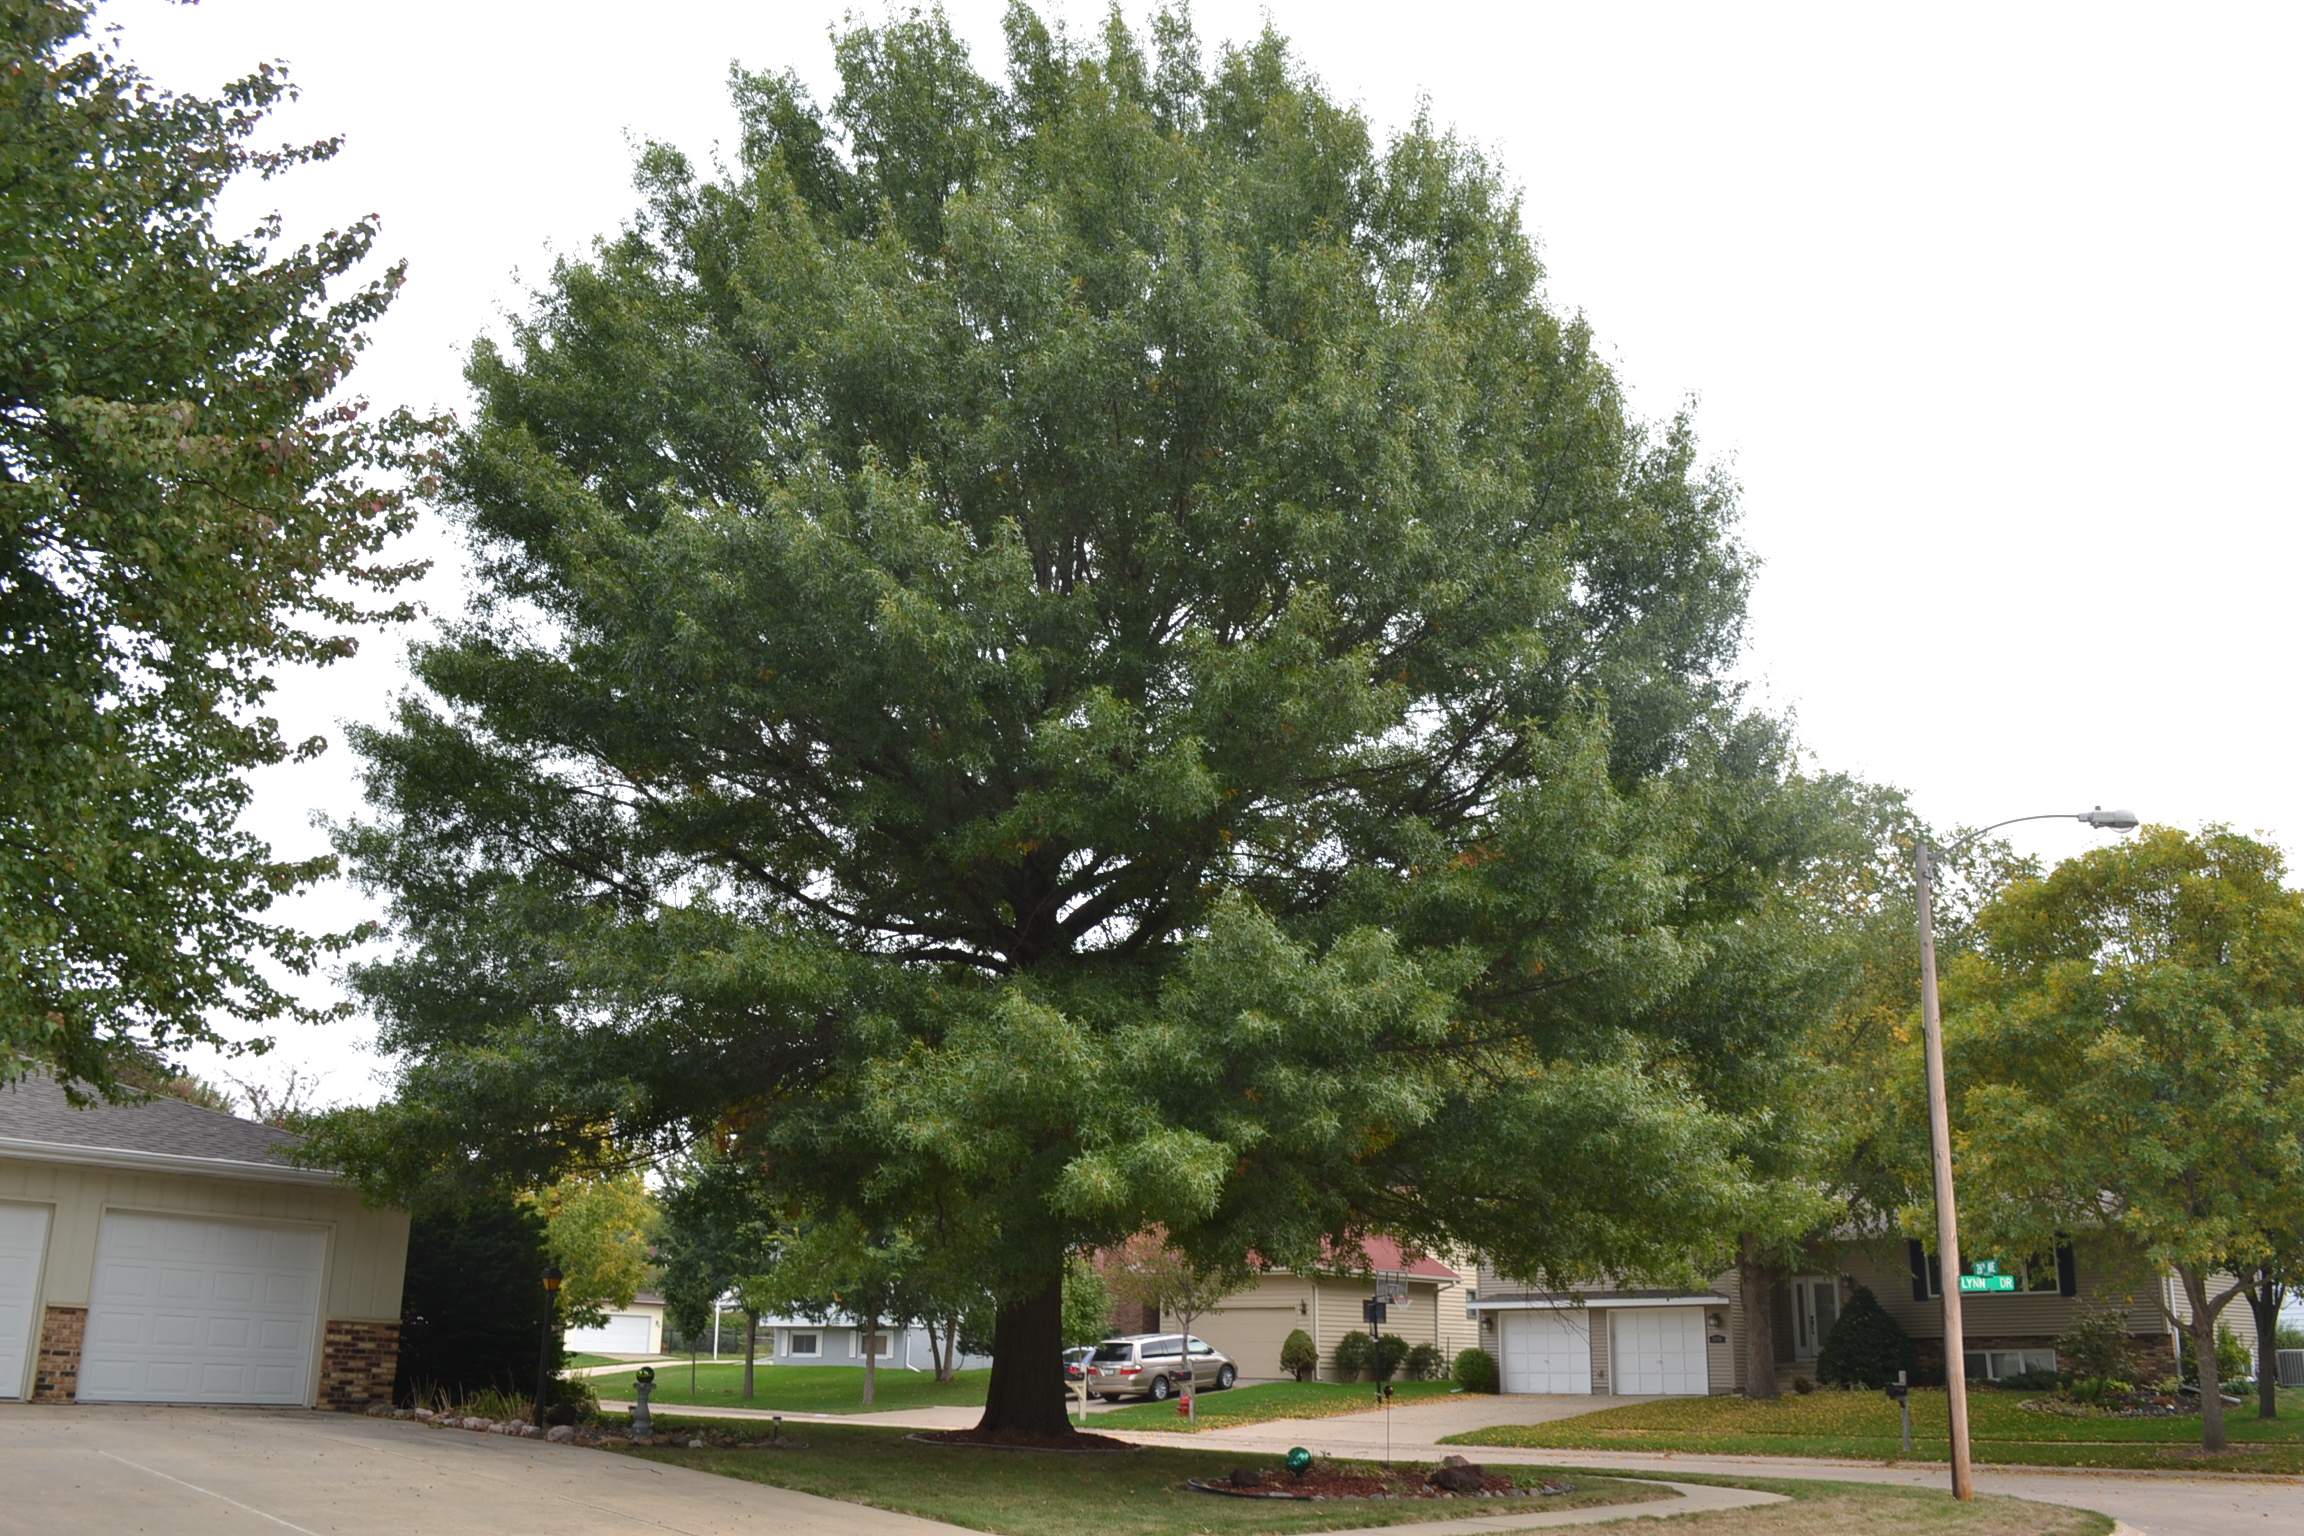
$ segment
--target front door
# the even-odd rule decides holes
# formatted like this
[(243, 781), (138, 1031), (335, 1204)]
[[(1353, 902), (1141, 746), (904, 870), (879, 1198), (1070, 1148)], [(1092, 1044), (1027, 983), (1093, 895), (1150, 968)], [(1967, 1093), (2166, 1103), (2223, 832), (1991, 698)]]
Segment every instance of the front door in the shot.
[(1797, 1276), (1791, 1282), (1795, 1361), (1815, 1360), (1837, 1320), (1837, 1280), (1827, 1276)]

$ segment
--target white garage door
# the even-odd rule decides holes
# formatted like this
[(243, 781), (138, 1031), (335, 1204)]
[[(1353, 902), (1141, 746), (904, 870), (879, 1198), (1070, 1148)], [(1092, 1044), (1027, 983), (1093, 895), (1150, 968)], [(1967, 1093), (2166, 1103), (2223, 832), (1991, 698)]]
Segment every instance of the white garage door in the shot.
[(45, 1207), (0, 1205), (0, 1398), (17, 1399), (24, 1389), (25, 1368), (40, 1308), (38, 1304), (42, 1254), (49, 1220)]
[(611, 1314), (600, 1327), (567, 1329), (563, 1344), (570, 1351), (616, 1354), (651, 1354), (651, 1320), (646, 1314)]
[(1619, 1308), (1610, 1311), (1613, 1391), (1627, 1395), (1696, 1395), (1708, 1392), (1708, 1373), (1703, 1314), (1701, 1307)]
[(1590, 1354), (1587, 1314), (1543, 1311), (1505, 1311), (1501, 1320), (1502, 1354), (1501, 1386), (1506, 1393), (1591, 1393)]
[(310, 1400), (325, 1247), (320, 1231), (110, 1212), (101, 1226), (96, 1277), (79, 1374), (78, 1397), (84, 1401), (302, 1404)]

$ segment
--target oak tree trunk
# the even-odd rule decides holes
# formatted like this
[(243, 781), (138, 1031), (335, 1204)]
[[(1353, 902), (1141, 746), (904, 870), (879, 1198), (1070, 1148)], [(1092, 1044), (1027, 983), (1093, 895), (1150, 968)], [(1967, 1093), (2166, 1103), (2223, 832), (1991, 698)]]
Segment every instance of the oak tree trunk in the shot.
[(1062, 1371), (1062, 1316), (1060, 1271), (1052, 1270), (1044, 1287), (1027, 1297), (1002, 1303), (996, 1315), (992, 1366), (984, 1414), (978, 1426), (979, 1431), (1046, 1436), (1076, 1433), (1068, 1415)]
[(879, 1320), (876, 1310), (863, 1319), (864, 1326), (861, 1338), (864, 1358), (864, 1370), (862, 1394), (862, 1404), (867, 1407), (874, 1405), (876, 1381), (877, 1337)]
[(1773, 1332), (1772, 1290), (1776, 1269), (1763, 1259), (1758, 1239), (1748, 1233), (1740, 1239), (1737, 1270), (1744, 1325), (1745, 1359), (1745, 1385), (1743, 1395), (1749, 1400), (1772, 1400), (1778, 1397)]

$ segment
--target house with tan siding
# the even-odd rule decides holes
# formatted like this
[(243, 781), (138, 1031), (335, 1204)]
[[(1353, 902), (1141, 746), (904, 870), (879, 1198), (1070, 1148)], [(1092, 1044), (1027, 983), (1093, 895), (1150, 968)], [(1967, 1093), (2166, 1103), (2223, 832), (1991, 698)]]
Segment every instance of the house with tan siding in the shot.
[[(1482, 1265), (1467, 1304), (1480, 1344), (1497, 1359), (1502, 1391), (1605, 1395), (1690, 1395), (1740, 1393), (1746, 1385), (1746, 1314), (1734, 1271), (1695, 1291), (1586, 1286), (1567, 1292), (1543, 1292), (1515, 1282)], [(2084, 1306), (2114, 1304), (2126, 1310), (2131, 1351), (2145, 1380), (2175, 1375), (2178, 1325), (2190, 1315), (2179, 1285), (2105, 1242), (2075, 1244), (2030, 1261), (1981, 1257), (1962, 1266), (1973, 1275), (1987, 1265), (2002, 1280), (1993, 1289), (1963, 1291), (1966, 1375), (1990, 1381), (2027, 1371), (2069, 1368), (2054, 1346)], [(1944, 1365), (1940, 1274), (1919, 1243), (1898, 1238), (1819, 1242), (1800, 1267), (1771, 1286), (1769, 1302), (1774, 1368), (1779, 1391), (1817, 1377), (1817, 1356), (1857, 1288), (1867, 1288), (1913, 1340), (1919, 1382), (1942, 1381)], [(2255, 1350), (2253, 1317), (2237, 1300), (2223, 1315), (2235, 1334)]]
[[(1193, 1320), (1191, 1331), (1235, 1361), (1243, 1383), (1290, 1379), (1279, 1363), (1280, 1348), (1292, 1330), (1302, 1329), (1315, 1341), (1320, 1357), (1318, 1380), (1337, 1380), (1333, 1353), (1346, 1332), (1369, 1332), (1362, 1305), (1381, 1291), (1405, 1298), (1390, 1304), (1384, 1330), (1414, 1343), (1431, 1343), (1448, 1359), (1477, 1343), (1475, 1328), (1466, 1308), (1467, 1287), (1462, 1272), (1432, 1256), (1406, 1254), (1394, 1239), (1371, 1236), (1362, 1242), (1366, 1263), (1298, 1273), (1284, 1268), (1265, 1269), (1254, 1283)], [(1181, 1320), (1171, 1312), (1149, 1320), (1143, 1331), (1180, 1330)]]

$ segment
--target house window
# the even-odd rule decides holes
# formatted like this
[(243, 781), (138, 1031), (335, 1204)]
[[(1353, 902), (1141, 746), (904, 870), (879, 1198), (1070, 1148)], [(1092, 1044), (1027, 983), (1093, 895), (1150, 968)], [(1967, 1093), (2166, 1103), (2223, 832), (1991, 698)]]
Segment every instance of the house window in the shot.
[(788, 1334), (787, 1354), (796, 1358), (816, 1358), (821, 1356), (821, 1337), (819, 1333), (794, 1331)]
[(876, 1359), (892, 1359), (894, 1352), (893, 1336), (887, 1333), (877, 1333), (863, 1336), (862, 1353), (869, 1355)]
[[(2022, 1260), (1989, 1259), (1963, 1260), (1961, 1294), (1970, 1299), (2000, 1295), (2035, 1293), (2076, 1295), (2076, 1273), (2071, 1249), (2065, 1246), (2052, 1255), (2035, 1256)], [(1916, 1300), (1938, 1298), (1942, 1293), (1942, 1267), (1939, 1257), (1925, 1254), (1916, 1240), (1911, 1243)], [(1924, 1295), (1921, 1277), (1925, 1273)]]
[(2053, 1349), (1967, 1351), (1965, 1357), (1967, 1378), (1997, 1381), (2012, 1376), (2034, 1372), (2054, 1373), (2057, 1369), (2057, 1358)]

